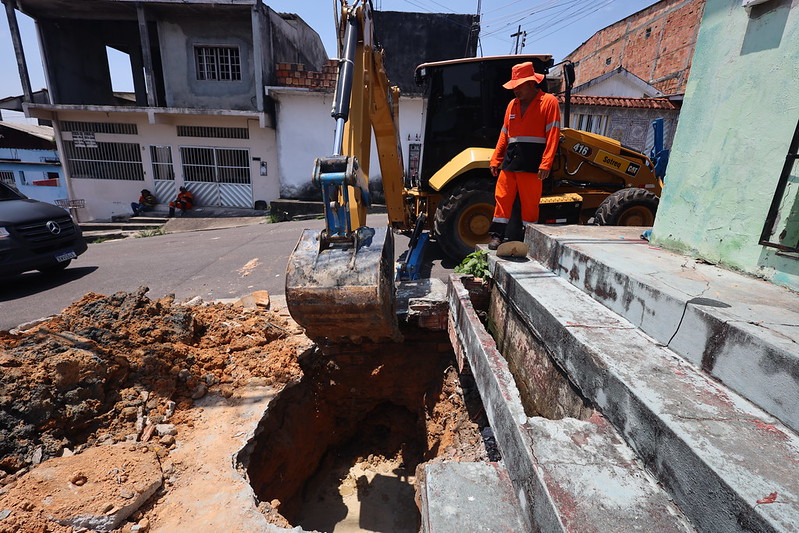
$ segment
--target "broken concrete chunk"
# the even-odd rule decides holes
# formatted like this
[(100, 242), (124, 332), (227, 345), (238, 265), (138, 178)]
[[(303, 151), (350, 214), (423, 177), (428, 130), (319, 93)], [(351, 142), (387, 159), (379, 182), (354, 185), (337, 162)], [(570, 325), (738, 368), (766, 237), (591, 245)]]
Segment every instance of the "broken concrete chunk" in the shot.
[[(42, 463), (19, 480), (14, 492), (37, 504), (45, 514), (61, 525), (97, 531), (110, 531), (116, 528), (154, 494), (163, 481), (159, 460), (154, 452), (144, 454), (140, 451), (130, 451), (128, 445), (115, 445), (98, 448), (92, 448), (71, 457), (54, 458)], [(119, 478), (95, 471), (100, 464), (124, 465), (129, 479), (120, 483)], [(81, 483), (80, 490), (76, 490), (76, 481)], [(85, 473), (90, 473), (90, 483)], [(71, 485), (64, 480), (72, 481)]]
[(206, 385), (202, 383), (200, 383), (194, 390), (191, 395), (192, 399), (199, 399), (205, 396), (206, 395), (208, 390)]
[(158, 436), (173, 435), (177, 435), (177, 427), (173, 424), (159, 424), (155, 426), (155, 430)]

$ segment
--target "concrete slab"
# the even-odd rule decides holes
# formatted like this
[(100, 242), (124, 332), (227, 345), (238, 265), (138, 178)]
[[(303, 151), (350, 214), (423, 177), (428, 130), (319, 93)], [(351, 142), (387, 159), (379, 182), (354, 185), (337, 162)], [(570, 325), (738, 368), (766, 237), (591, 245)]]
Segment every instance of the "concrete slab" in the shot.
[(537, 226), (528, 229), (525, 240), (530, 244), (532, 257), (666, 346), (776, 417), (795, 431), (799, 431), (799, 336), (799, 294), (761, 280), (695, 261), (690, 258), (653, 247), (638, 237), (643, 228), (580, 226)]
[(425, 465), (423, 478), (419, 490), (421, 498), (422, 533), (498, 532), (521, 533), (528, 531), (518, 513), (518, 506), (512, 484), (504, 467), (497, 463), (474, 463), (447, 462)]
[(531, 531), (693, 531), (692, 527), (636, 459), (633, 453), (611, 426), (597, 412), (587, 422), (574, 419), (549, 420), (526, 415), (513, 377), (504, 358), (497, 350), (493, 340), (483, 327), (472, 307), (468, 290), (454, 274), (450, 279), (450, 335), (454, 348), (469, 360), (488, 417), (516, 492), (523, 518)]
[[(490, 260), (498, 289), (548, 347), (553, 358), (580, 390), (620, 432), (648, 468), (669, 491), (679, 506), (700, 530), (719, 532), (750, 530), (757, 531), (799, 531), (799, 438), (787, 427), (650, 338), (630, 323), (536, 261), (523, 263), (498, 260), (492, 256)], [(767, 503), (774, 493), (782, 505)]]

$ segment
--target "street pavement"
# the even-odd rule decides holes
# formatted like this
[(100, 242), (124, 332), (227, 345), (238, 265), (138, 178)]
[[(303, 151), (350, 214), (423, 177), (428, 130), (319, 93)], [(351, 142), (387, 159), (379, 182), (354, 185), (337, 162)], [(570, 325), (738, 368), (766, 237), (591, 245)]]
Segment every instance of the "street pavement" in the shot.
[[(35, 271), (8, 278), (0, 278), (0, 330), (13, 328), (23, 323), (54, 314), (87, 293), (113, 294), (118, 291), (134, 291), (143, 286), (149, 287), (149, 296), (154, 299), (173, 293), (179, 302), (197, 296), (207, 300), (237, 298), (257, 290), (266, 290), (273, 295), (284, 294), (286, 265), (303, 229), (323, 229), (324, 220), (294, 221), (270, 224), (263, 218), (249, 217), (221, 222), (225, 219), (197, 219), (167, 227), (172, 233), (144, 238), (132, 238), (95, 243), (62, 273), (48, 277)], [(434, 244), (427, 255), (431, 260), (427, 275), (445, 279), (453, 265), (443, 262)], [(407, 238), (397, 235), (394, 255), (399, 256), (407, 245)], [(374, 226), (385, 224), (385, 215), (376, 214), (369, 217), (368, 224)], [(232, 224), (243, 224), (236, 227), (221, 227)]]

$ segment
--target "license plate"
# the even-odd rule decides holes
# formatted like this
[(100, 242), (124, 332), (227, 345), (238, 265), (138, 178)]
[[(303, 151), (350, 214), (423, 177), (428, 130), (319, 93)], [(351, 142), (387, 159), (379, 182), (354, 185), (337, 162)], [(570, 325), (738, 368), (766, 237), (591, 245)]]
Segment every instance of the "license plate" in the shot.
[(55, 256), (55, 258), (59, 263), (73, 259), (77, 258), (77, 254), (73, 251), (69, 251)]

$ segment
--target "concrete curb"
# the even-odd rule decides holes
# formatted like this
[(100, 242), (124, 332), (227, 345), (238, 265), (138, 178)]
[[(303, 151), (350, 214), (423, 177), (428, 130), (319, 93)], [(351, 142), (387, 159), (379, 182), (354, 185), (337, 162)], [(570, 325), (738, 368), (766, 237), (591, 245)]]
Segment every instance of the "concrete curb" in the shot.
[[(552, 356), (586, 398), (595, 404), (615, 427), (700, 530), (718, 532), (743, 531), (799, 531), (799, 477), (795, 474), (799, 460), (799, 438), (773, 418), (704, 374), (642, 333), (631, 324), (541, 265), (532, 261), (521, 263), (498, 260), (492, 255), (490, 260), (498, 289), (550, 349)], [(761, 504), (775, 493), (782, 505)]]
[(603, 227), (574, 229), (541, 226), (530, 228), (525, 237), (531, 248), (531, 256), (596, 300), (628, 320), (658, 341), (779, 419), (795, 431), (799, 431), (799, 355), (797, 336), (799, 320), (799, 295), (768, 283), (709, 265), (699, 264), (689, 258), (652, 247), (637, 238), (642, 228)]
[(456, 352), (469, 360), (487, 414), (515, 489), (528, 530), (559, 531), (638, 531), (642, 528), (663, 531), (693, 531), (686, 519), (635, 459), (634, 455), (611, 426), (597, 412), (588, 422), (567, 418), (555, 421), (526, 415), (513, 377), (503, 356), (497, 351), (495, 343), (482, 326), (471, 304), (468, 291), (456, 275), (451, 275), (449, 289), (450, 315), (450, 336)]

